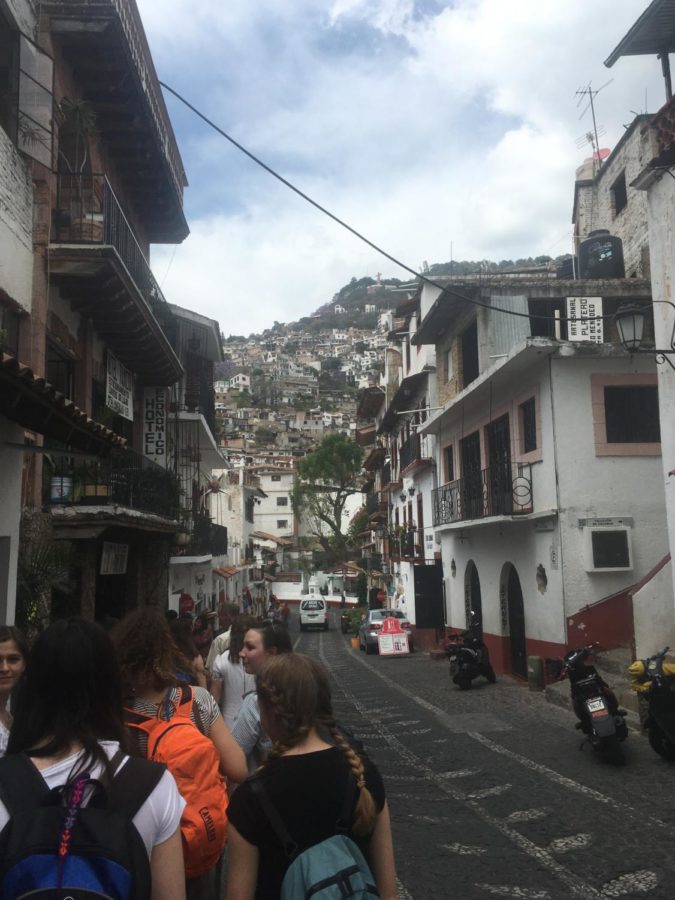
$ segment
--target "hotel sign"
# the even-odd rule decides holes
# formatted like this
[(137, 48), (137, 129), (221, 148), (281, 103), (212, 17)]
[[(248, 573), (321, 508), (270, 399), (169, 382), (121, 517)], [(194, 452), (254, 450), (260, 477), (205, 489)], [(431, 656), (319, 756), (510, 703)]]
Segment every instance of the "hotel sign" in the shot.
[(143, 404), (143, 452), (145, 456), (166, 469), (166, 390), (162, 387), (146, 387), (144, 391)]
[(108, 351), (107, 356), (106, 401), (106, 406), (130, 421), (133, 421), (133, 377), (131, 371), (121, 364), (113, 354)]

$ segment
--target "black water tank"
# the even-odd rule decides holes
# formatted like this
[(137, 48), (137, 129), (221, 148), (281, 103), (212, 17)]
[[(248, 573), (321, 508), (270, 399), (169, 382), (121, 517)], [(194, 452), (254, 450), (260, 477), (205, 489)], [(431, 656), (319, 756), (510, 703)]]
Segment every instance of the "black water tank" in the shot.
[(599, 229), (590, 232), (589, 236), (579, 246), (579, 278), (597, 279), (612, 278), (625, 278), (625, 271), (621, 238), (611, 235), (607, 229)]

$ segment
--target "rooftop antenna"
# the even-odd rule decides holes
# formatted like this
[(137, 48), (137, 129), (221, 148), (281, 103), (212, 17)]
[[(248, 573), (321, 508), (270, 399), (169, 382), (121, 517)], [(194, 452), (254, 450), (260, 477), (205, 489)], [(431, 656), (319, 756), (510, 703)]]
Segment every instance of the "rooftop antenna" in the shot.
[[(581, 120), (590, 107), (592, 119), (592, 132), (594, 148), (594, 155), (598, 152), (598, 171), (602, 165), (602, 161), (599, 157), (599, 133), (596, 120), (594, 104), (594, 98), (606, 87), (614, 80), (611, 79), (597, 89), (593, 90), (590, 81), (587, 87), (577, 89), (576, 94), (579, 98), (577, 105), (577, 109), (583, 103), (585, 98), (588, 97), (588, 102), (579, 116)], [(588, 140), (588, 133), (585, 138)]]

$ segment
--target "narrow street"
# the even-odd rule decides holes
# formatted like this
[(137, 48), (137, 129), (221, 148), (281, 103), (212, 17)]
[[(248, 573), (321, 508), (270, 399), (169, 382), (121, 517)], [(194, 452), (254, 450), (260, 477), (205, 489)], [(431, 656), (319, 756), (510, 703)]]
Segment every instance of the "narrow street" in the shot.
[(447, 663), (432, 661), (425, 652), (397, 658), (368, 657), (351, 647), (348, 636), (341, 635), (334, 611), (329, 633), (299, 633), (293, 622), (295, 649), (319, 658), (332, 674), (336, 716), (352, 727), (382, 771), (391, 809), (401, 898), (493, 897), (548, 898), (672, 897), (674, 880), (672, 801), (675, 770), (657, 757), (638, 733), (629, 734), (627, 766), (619, 770), (600, 761), (588, 747), (581, 752), (572, 714), (548, 704), (544, 698), (505, 678), (493, 686), (478, 680), (471, 691), (462, 693), (449, 680)]

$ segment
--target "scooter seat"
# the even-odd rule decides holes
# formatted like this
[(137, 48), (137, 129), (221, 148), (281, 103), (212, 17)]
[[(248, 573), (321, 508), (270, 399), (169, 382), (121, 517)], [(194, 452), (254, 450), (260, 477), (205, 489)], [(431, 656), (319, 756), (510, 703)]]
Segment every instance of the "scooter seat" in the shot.
[(629, 715), (627, 710), (622, 708), (618, 708), (617, 711), (617, 715), (621, 716), (625, 716)]

